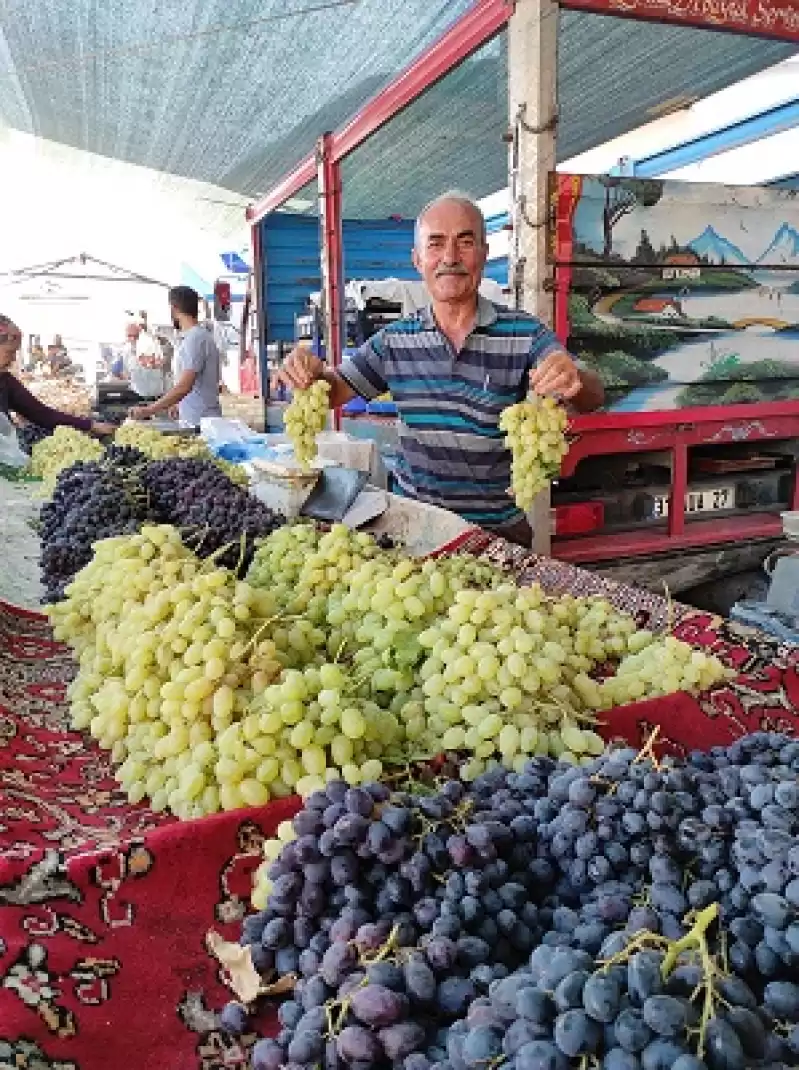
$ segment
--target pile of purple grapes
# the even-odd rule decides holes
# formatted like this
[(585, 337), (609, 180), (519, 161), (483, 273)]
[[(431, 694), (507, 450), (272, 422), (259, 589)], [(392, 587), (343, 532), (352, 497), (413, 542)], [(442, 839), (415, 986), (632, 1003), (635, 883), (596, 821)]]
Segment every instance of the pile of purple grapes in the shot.
[(34, 445), (52, 435), (53, 431), (32, 423), (27, 423), (16, 429), (18, 443), (21, 449), (26, 453), (30, 455)]
[(64, 597), (64, 590), (78, 571), (91, 561), (93, 544), (98, 540), (136, 532), (144, 521), (153, 518), (146, 495), (136, 476), (134, 458), (127, 454), (124, 464), (101, 462), (77, 462), (60, 473), (51, 499), (41, 507), (39, 532), (41, 545), (40, 567), (46, 602), (55, 602)]
[(60, 472), (52, 498), (42, 507), (40, 515), (41, 572), (46, 602), (59, 601), (76, 573), (91, 560), (93, 544), (98, 540), (136, 532), (144, 522), (169, 523), (180, 528), (186, 543), (203, 559), (216, 552), (219, 565), (236, 569), (243, 577), (253, 556), (255, 539), (266, 536), (285, 520), (231, 481), (213, 462), (179, 458), (151, 461), (135, 447), (109, 444), (100, 462), (77, 462)]
[[(252, 1070), (573, 1070), (784, 1070), (799, 1066), (799, 740), (760, 732), (730, 746), (659, 763), (631, 749), (613, 749), (581, 768), (535, 757), (520, 774), (497, 768), (469, 785), (449, 780), (432, 794), (411, 794), (376, 783), (352, 788), (337, 780), (310, 797), (294, 820), (295, 836), (268, 869), (271, 887), (266, 909), (244, 919), (241, 941), (266, 982), (293, 973), (297, 979), (292, 995), (279, 1006), (280, 1032), (253, 1043)], [(221, 1025), (235, 1036), (254, 1031), (258, 1008), (232, 1002), (221, 1013)]]
[[(179, 527), (184, 533), (184, 541), (202, 558), (215, 553), (217, 563), (229, 568), (235, 568), (241, 577), (245, 574), (253, 557), (255, 540), (265, 537), (285, 522), (285, 517), (274, 512), (243, 488), (236, 485), (210, 460), (173, 458), (151, 462), (144, 468), (142, 478), (153, 508), (162, 521)], [(229, 548), (218, 553), (224, 546)]]

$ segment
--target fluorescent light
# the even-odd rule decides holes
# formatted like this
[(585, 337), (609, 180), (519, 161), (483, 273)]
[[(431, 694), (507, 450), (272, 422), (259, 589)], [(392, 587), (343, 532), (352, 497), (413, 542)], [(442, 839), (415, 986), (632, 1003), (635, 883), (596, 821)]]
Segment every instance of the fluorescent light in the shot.
[(284, 202), (283, 207), (296, 212), (304, 211), (313, 206), (314, 201), (293, 197)]

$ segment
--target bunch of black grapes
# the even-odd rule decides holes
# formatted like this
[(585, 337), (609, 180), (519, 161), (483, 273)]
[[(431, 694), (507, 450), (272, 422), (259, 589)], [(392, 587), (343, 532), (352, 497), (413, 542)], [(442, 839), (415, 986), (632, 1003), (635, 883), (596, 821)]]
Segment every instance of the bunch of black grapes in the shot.
[(118, 459), (76, 463), (60, 472), (51, 499), (43, 505), (40, 513), (41, 571), (46, 603), (64, 598), (64, 590), (79, 570), (91, 561), (93, 544), (98, 540), (136, 532), (144, 521), (152, 518), (147, 495), (139, 479), (140, 462), (128, 454), (121, 464)]
[(30, 455), (34, 445), (52, 435), (53, 431), (32, 423), (26, 423), (24, 426), (17, 428), (17, 437), (20, 447), (26, 454)]
[(152, 509), (162, 522), (172, 524), (181, 529), (185, 542), (202, 558), (213, 554), (220, 565), (237, 570), (239, 575), (244, 575), (252, 559), (255, 540), (266, 536), (285, 522), (284, 517), (268, 508), (245, 489), (234, 484), (217, 465), (210, 461), (188, 458), (172, 458), (148, 463), (142, 476)]
[[(799, 1066), (799, 741), (774, 733), (756, 733), (729, 746), (659, 763), (631, 748), (610, 750), (583, 768), (536, 757), (519, 773), (498, 767), (468, 786), (451, 780), (433, 794), (416, 796), (375, 783), (352, 788), (337, 780), (310, 796), (294, 820), (295, 840), (285, 845), (268, 870), (271, 887), (266, 909), (245, 919), (241, 940), (264, 979), (299, 974), (292, 997), (280, 1008), (281, 1031), (254, 1045), (253, 1070), (323, 1067), (327, 1070), (553, 1070), (784, 1070)], [(222, 1011), (221, 1024), (234, 1035), (251, 1030), (250, 1008), (234, 1002)]]

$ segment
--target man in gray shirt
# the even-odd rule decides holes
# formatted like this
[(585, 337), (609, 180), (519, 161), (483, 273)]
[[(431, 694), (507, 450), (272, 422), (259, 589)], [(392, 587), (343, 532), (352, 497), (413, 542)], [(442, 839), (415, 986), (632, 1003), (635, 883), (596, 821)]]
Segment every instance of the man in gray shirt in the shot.
[(220, 416), (219, 387), (221, 358), (212, 333), (198, 324), (199, 294), (188, 286), (178, 286), (169, 291), (170, 310), (174, 326), (182, 335), (177, 348), (175, 363), (175, 385), (160, 398), (149, 404), (132, 408), (129, 414), (133, 419), (145, 419), (167, 411), (177, 404), (180, 422), (196, 427), (203, 417)]

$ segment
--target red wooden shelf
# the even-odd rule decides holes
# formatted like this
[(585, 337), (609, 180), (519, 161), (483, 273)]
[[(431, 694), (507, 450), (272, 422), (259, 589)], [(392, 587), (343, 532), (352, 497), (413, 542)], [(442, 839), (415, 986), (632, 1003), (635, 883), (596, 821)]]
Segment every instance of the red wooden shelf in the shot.
[(673, 552), (683, 549), (696, 549), (722, 543), (733, 543), (779, 537), (782, 532), (782, 522), (779, 514), (759, 512), (741, 516), (691, 521), (686, 524), (682, 533), (675, 535), (662, 530), (654, 531), (638, 530), (567, 539), (553, 539), (552, 555), (558, 559), (577, 564), (605, 561), (629, 557), (638, 557)]

